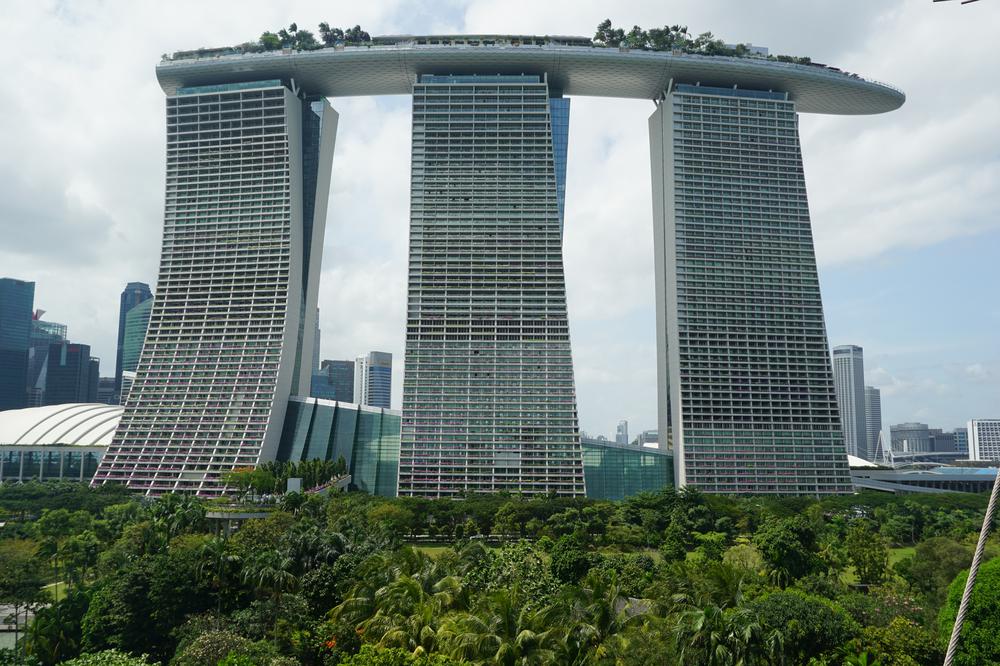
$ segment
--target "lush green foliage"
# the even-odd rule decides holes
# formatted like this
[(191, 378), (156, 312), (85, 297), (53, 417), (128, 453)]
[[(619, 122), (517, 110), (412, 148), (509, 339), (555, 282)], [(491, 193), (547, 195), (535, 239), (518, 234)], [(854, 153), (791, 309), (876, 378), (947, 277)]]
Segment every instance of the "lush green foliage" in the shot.
[[(961, 650), (955, 661), (956, 666), (969, 666), (1000, 663), (1000, 579), (1000, 557), (980, 565), (975, 587), (972, 592), (961, 635)], [(949, 586), (946, 602), (940, 613), (940, 625), (941, 635), (946, 638), (950, 636), (961, 598), (968, 576), (968, 571), (962, 571)]]
[[(984, 504), (980, 496), (899, 499), (874, 493), (832, 498), (730, 498), (667, 490), (615, 503), (555, 497), (475, 496), (463, 500), (383, 499), (360, 494), (287, 494), (228, 538), (219, 537), (202, 501), (173, 495), (153, 500), (55, 484), (46, 488), (1, 489), (16, 518), (0, 533), (0, 602), (16, 605), (23, 626), (18, 659), (46, 666), (76, 658), (80, 664), (159, 663), (177, 666), (273, 666), (513, 664), (641, 665), (660, 664), (873, 664), (909, 666), (939, 663)], [(1000, 561), (984, 565), (959, 663), (985, 663), (1000, 656), (995, 608), (1000, 602)], [(290, 469), (267, 468), (276, 483)], [(246, 489), (254, 495), (269, 492), (265, 486)], [(889, 543), (908, 547), (891, 552)]]

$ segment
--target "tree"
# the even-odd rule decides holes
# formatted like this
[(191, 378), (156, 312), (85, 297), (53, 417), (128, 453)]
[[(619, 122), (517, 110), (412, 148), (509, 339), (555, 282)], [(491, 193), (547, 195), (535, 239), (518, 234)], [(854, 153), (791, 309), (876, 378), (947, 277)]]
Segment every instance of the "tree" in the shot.
[[(1000, 662), (1000, 615), (997, 611), (1000, 606), (1000, 558), (993, 558), (980, 567), (970, 599), (959, 641), (959, 647), (954, 662), (956, 666), (973, 666)], [(939, 636), (950, 637), (968, 575), (968, 570), (957, 575), (949, 587), (946, 602), (939, 615)]]
[(497, 590), (487, 595), (475, 612), (460, 614), (448, 620), (441, 631), (448, 637), (446, 641), (450, 654), (455, 658), (495, 664), (499, 666), (513, 666), (517, 664), (554, 663), (559, 644), (559, 629), (550, 622), (550, 613), (547, 609), (533, 610), (526, 608), (519, 602), (516, 594), (509, 590)]
[[(281, 38), (276, 34), (272, 32), (263, 32), (258, 41), (265, 51), (279, 50), (282, 46)], [(226, 481), (227, 485), (230, 482)]]
[(868, 627), (863, 630), (861, 644), (873, 654), (878, 655), (884, 666), (936, 666), (942, 662), (944, 655), (939, 644), (931, 634), (916, 623), (901, 617), (896, 617), (885, 627)]
[(595, 558), (589, 553), (583, 549), (579, 541), (569, 536), (563, 536), (556, 541), (550, 552), (551, 559), (550, 568), (554, 577), (564, 583), (575, 584), (583, 577), (593, 564)]
[(460, 666), (466, 662), (456, 661), (444, 655), (439, 654), (427, 655), (413, 655), (404, 650), (397, 648), (384, 648), (368, 644), (363, 646), (358, 654), (347, 657), (339, 662), (342, 666)]
[(878, 585), (885, 579), (888, 567), (888, 547), (883, 537), (873, 529), (870, 523), (865, 520), (854, 521), (848, 530), (846, 540), (847, 553), (860, 583), (866, 586)]
[(144, 654), (138, 657), (132, 656), (133, 655), (114, 649), (93, 653), (89, 653), (62, 663), (62, 666), (152, 666), (152, 662), (148, 661), (148, 655)]
[(782, 651), (787, 659), (787, 663), (802, 664), (845, 643), (857, 635), (860, 629), (841, 607), (825, 599), (794, 590), (770, 592), (749, 603), (747, 608), (754, 613), (765, 630), (777, 630), (782, 633), (783, 641)]
[(324, 22), (319, 24), (319, 33), (323, 42), (327, 46), (333, 46), (344, 41), (344, 32), (339, 28), (331, 28), (328, 23)]
[(43, 664), (56, 664), (79, 654), (81, 638), (81, 623), (89, 603), (89, 595), (84, 591), (70, 591), (65, 598), (55, 603), (37, 610), (33, 620), (26, 630), (25, 639), (25, 654), (35, 657)]
[(22, 621), (22, 614), (26, 614), (29, 609), (43, 601), (44, 597), (40, 590), (42, 583), (41, 573), (35, 553), (37, 548), (32, 541), (12, 539), (0, 542), (0, 604), (10, 606), (13, 610), (15, 644), (17, 640)]
[(914, 555), (897, 563), (895, 569), (913, 588), (923, 594), (934, 608), (939, 608), (943, 603), (948, 586), (958, 573), (969, 566), (973, 550), (971, 546), (943, 537), (933, 537), (917, 544)]
[(818, 569), (820, 562), (816, 552), (816, 536), (812, 527), (801, 517), (797, 517), (767, 522), (754, 534), (753, 543), (772, 572), (775, 582), (782, 587), (790, 582)]

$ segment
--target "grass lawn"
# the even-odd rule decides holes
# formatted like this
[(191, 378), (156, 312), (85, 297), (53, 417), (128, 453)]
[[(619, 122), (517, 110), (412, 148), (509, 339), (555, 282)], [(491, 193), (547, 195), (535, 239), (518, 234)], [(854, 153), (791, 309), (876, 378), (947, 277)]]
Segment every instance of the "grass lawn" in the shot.
[(413, 548), (433, 558), (437, 558), (446, 550), (450, 548), (449, 546), (439, 545), (412, 545)]
[(42, 587), (42, 590), (47, 594), (55, 601), (59, 601), (66, 597), (67, 591), (67, 583), (60, 581), (60, 582), (48, 584)]
[[(915, 551), (915, 547), (900, 547), (898, 548), (889, 548), (888, 564), (890, 569), (897, 563), (907, 557), (914, 555)], [(841, 580), (848, 585), (858, 584), (858, 580), (853, 566), (849, 565), (841, 575)], [(896, 575), (890, 571), (890, 578)]]

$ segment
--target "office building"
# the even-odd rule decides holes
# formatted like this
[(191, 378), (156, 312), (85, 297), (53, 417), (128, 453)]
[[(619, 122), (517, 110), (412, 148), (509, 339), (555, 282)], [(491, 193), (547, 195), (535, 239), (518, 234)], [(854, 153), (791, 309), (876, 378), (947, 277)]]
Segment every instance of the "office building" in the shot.
[(349, 403), (354, 403), (354, 392), (355, 362), (344, 360), (327, 360), (322, 361), (319, 372), (313, 375), (310, 396), (312, 397)]
[[(132, 309), (141, 304), (152, 299), (152, 294), (148, 284), (141, 282), (129, 282), (120, 294), (115, 379), (115, 391), (117, 395), (120, 391), (121, 377), (124, 370), (134, 371), (136, 367), (126, 368), (123, 364), (123, 358), (126, 334), (127, 316)], [(145, 318), (148, 322), (148, 310)]]
[(0, 278), (0, 410), (23, 408), (28, 404), (28, 392), (27, 394), (29, 350), (35, 283), (9, 278)]
[(51, 344), (55, 342), (62, 342), (67, 340), (67, 326), (60, 323), (44, 321), (40, 319), (44, 314), (44, 310), (36, 310), (33, 316), (29, 345), (28, 375), (27, 379), (28, 407), (36, 407), (44, 405), (44, 394), (47, 375), (47, 360)]
[(99, 377), (96, 395), (96, 402), (102, 404), (115, 405), (119, 404), (118, 399), (115, 393), (115, 377)]
[(316, 318), (313, 350), (312, 369), (311, 367), (312, 372), (316, 372), (320, 367), (321, 330), (319, 324), (319, 307), (316, 310)]
[(123, 371), (121, 387), (118, 404), (125, 405), (127, 401), (133, 384), (135, 380), (136, 374), (135, 372)]
[(836, 393), (841, 425), (844, 435), (847, 454), (869, 460), (873, 457), (868, 448), (868, 434), (866, 421), (863, 358), (863, 349), (855, 345), (842, 345), (833, 348), (834, 385)]
[(919, 423), (903, 423), (895, 425), (890, 425), (890, 435), (892, 450), (896, 452), (913, 453), (932, 452), (929, 426), (927, 424)]
[(252, 466), (275, 457), (289, 394), (307, 395), (311, 379), (319, 271), (329, 186), (330, 166), (337, 115), (321, 95), (304, 96), (297, 86), (274, 79), (181, 87), (167, 95), (166, 197), (163, 244), (157, 290), (140, 359), (119, 428), (95, 478), (95, 483), (120, 482), (148, 494), (181, 491), (212, 495), (221, 492), (221, 475), (238, 466)]
[[(706, 492), (770, 494), (826, 494), (852, 491), (835, 391), (819, 286), (797, 128), (798, 103), (787, 91), (674, 83), (650, 119), (652, 162), (660, 420), (659, 431), (672, 433), (676, 486), (694, 486)], [(857, 383), (859, 419), (863, 411), (863, 374)]]
[[(154, 301), (150, 298), (139, 303), (130, 309), (125, 315), (124, 330), (119, 356), (119, 367), (121, 372), (136, 372), (142, 350)], [(120, 393), (121, 375), (115, 379)]]
[(969, 454), (969, 440), (968, 429), (964, 427), (961, 428), (956, 428), (953, 432), (955, 444), (955, 452)]
[(616, 431), (615, 442), (619, 444), (625, 445), (629, 444), (628, 425), (627, 420), (622, 420), (617, 424)]
[(990, 461), (1000, 461), (1000, 419), (972, 419), (967, 424), (969, 460)]
[[(569, 102), (549, 87), (545, 74), (449, 74), (421, 74), (413, 88), (409, 297), (405, 360), (399, 494), (444, 497), (476, 492), (584, 495), (584, 483), (566, 305), (560, 212), (561, 187), (554, 131), (568, 131)], [(557, 112), (565, 116), (561, 125), (552, 121)]]
[(880, 389), (865, 385), (864, 390), (865, 447), (864, 454), (858, 456), (869, 461), (875, 461), (881, 453), (880, 448), (880, 437), (882, 430), (881, 395)]
[[(906, 97), (897, 89), (819, 65), (595, 47), (588, 38), (502, 35), (380, 37), (377, 49), (348, 47), (242, 54), (238, 48), (179, 52), (164, 58), (155, 71), (167, 98), (167, 200), (160, 278), (146, 345), (118, 436), (103, 462), (96, 482), (124, 481), (153, 494), (175, 489), (215, 493), (218, 475), (233, 466), (274, 459), (277, 428), (289, 396), (309, 391), (319, 255), (302, 251), (322, 227), (331, 153), (314, 140), (330, 124), (308, 113), (326, 97), (413, 94), (410, 259), (399, 493), (435, 497), (499, 490), (582, 496), (584, 482), (567, 318), (562, 252), (570, 95), (651, 99), (659, 104), (651, 122), (658, 296), (658, 374), (661, 446), (674, 442), (678, 482), (714, 492), (831, 493), (850, 490), (819, 296), (797, 134), (797, 113), (877, 114), (898, 108)], [(157, 420), (167, 408), (174, 410), (169, 426)]]
[(391, 400), (391, 389), (392, 357), (391, 353), (372, 351), (365, 355), (356, 358), (353, 379), (354, 383), (353, 390), (354, 397), (358, 404), (389, 409)]
[(44, 399), (45, 405), (52, 405), (76, 403), (96, 403), (99, 380), (99, 359), (91, 357), (89, 345), (72, 343), (64, 341), (51, 343), (48, 355)]

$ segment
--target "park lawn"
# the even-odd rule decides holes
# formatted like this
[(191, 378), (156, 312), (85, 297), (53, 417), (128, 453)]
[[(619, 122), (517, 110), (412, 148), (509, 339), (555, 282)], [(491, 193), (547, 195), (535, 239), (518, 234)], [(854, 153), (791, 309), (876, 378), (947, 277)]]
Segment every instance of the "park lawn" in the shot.
[(66, 597), (68, 584), (66, 582), (60, 581), (59, 582), (46, 585), (40, 589), (47, 594), (55, 601), (60, 601)]
[[(894, 565), (900, 561), (915, 554), (915, 547), (910, 546), (908, 547), (889, 548), (888, 563), (890, 570), (890, 577), (895, 575), (891, 570)], [(849, 585), (853, 585), (859, 583), (853, 565), (848, 565), (841, 576), (841, 581)]]
[(414, 545), (411, 546), (416, 550), (417, 550), (435, 559), (439, 557), (444, 551), (449, 549), (451, 546), (439, 545)]

